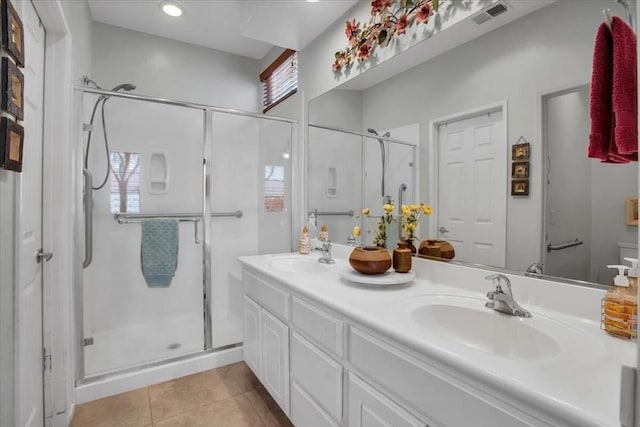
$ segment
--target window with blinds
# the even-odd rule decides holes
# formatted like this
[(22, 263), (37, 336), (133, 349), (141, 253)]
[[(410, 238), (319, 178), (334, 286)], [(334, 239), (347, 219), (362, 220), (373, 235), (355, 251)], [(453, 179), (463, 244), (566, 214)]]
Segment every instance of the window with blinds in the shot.
[(297, 52), (293, 50), (287, 49), (266, 69), (260, 75), (260, 79), (262, 83), (263, 93), (262, 97), (263, 101), (263, 114), (274, 107), (297, 91), (298, 75), (298, 65)]
[(111, 212), (116, 213), (123, 212), (136, 213), (140, 212), (140, 153), (118, 152), (110, 152), (111, 178), (110, 183), (111, 205)]

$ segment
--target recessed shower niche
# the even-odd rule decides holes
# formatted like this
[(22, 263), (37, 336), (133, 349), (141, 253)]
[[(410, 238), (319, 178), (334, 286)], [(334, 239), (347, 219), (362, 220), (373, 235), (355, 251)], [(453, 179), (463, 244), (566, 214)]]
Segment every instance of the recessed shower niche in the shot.
[(147, 185), (149, 194), (154, 194), (159, 195), (168, 193), (169, 179), (169, 163), (166, 152), (150, 152), (148, 171)]

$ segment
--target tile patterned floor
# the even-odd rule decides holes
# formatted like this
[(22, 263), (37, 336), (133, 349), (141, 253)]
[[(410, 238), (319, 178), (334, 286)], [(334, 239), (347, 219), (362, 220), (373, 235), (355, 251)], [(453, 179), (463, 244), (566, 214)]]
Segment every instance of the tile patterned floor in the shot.
[(234, 364), (169, 381), (83, 404), (76, 407), (71, 427), (148, 427), (152, 426), (227, 427), (293, 427), (289, 420), (244, 362)]

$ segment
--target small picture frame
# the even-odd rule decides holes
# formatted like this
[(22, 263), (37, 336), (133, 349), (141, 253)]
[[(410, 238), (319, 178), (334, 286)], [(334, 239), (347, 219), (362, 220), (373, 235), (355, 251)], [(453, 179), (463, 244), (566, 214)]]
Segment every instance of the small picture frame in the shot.
[(10, 0), (0, 0), (0, 14), (2, 34), (2, 45), (13, 58), (19, 67), (24, 67), (24, 28), (21, 20)]
[(625, 222), (627, 226), (638, 226), (639, 224), (638, 197), (629, 196), (625, 198)]
[(521, 143), (519, 144), (514, 144), (512, 147), (512, 161), (520, 161), (529, 160), (530, 156), (530, 143)]
[(23, 108), (24, 102), (24, 76), (18, 67), (6, 57), (2, 57), (1, 67), (0, 102), (0, 107), (5, 111), (15, 116), (17, 120), (24, 120), (24, 112)]
[(2, 117), (0, 120), (0, 167), (4, 169), (20, 172), (22, 171), (23, 155), (24, 129), (23, 127), (6, 117)]
[(513, 162), (512, 165), (512, 178), (517, 179), (528, 179), (529, 177), (529, 163), (530, 162), (527, 161), (523, 162)]
[(529, 194), (529, 180), (513, 180), (511, 184), (511, 195), (514, 196), (528, 196)]

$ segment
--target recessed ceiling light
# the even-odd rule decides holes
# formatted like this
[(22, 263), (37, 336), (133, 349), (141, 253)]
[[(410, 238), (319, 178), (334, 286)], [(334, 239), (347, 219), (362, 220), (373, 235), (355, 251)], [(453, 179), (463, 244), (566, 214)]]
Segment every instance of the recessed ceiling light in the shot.
[(178, 17), (182, 15), (183, 14), (183, 10), (181, 6), (175, 3), (167, 1), (165, 1), (161, 3), (161, 8), (164, 13), (172, 17)]

